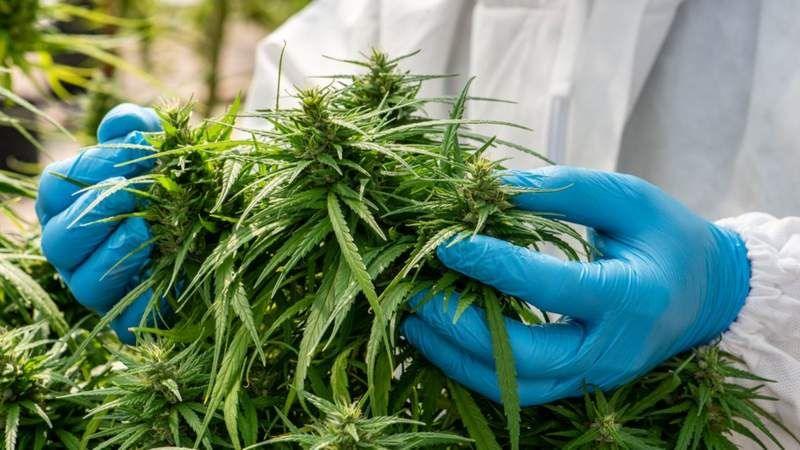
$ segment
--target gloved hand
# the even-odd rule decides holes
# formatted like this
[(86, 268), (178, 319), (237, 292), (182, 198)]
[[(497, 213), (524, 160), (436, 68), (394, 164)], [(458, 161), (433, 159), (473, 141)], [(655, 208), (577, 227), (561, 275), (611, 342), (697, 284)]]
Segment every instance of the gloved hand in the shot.
[[(557, 323), (529, 326), (506, 318), (517, 371), (521, 404), (533, 405), (582, 394), (584, 384), (606, 390), (621, 385), (645, 373), (669, 357), (717, 337), (735, 319), (749, 291), (750, 266), (741, 237), (704, 220), (654, 186), (633, 176), (565, 167), (552, 167), (530, 172), (510, 172), (504, 179), (512, 185), (556, 190), (548, 192), (519, 194), (515, 199), (516, 206), (526, 210), (557, 213), (570, 222), (587, 225), (593, 229), (592, 239), (601, 256), (593, 262), (568, 262), (483, 235), (438, 248), (438, 258), (449, 267), (547, 311), (567, 315)], [(462, 384), (498, 402), (500, 397), (493, 361), (491, 339), (482, 310), (471, 306), (454, 325), (452, 319), (458, 302), (452, 299), (445, 303), (440, 295), (420, 306), (418, 312), (403, 323), (404, 336), (446, 374)]]
[[(151, 248), (147, 246), (126, 259), (109, 272), (121, 259), (150, 239), (149, 227), (142, 218), (127, 218), (118, 222), (95, 222), (101, 219), (135, 211), (137, 202), (133, 194), (125, 191), (115, 192), (73, 225), (74, 220), (98, 197), (101, 191), (91, 190), (77, 195), (82, 186), (62, 178), (66, 177), (87, 186), (120, 177), (134, 177), (145, 173), (152, 169), (155, 160), (150, 159), (116, 168), (117, 164), (147, 155), (149, 150), (141, 149), (105, 147), (101, 146), (87, 150), (74, 157), (53, 163), (46, 168), (41, 178), (36, 210), (42, 229), (41, 245), (44, 255), (57, 270), (80, 303), (102, 314), (109, 310), (138, 283), (140, 273), (147, 262)], [(160, 121), (153, 110), (130, 104), (120, 104), (107, 113), (98, 128), (97, 139), (100, 144), (129, 144), (148, 145), (141, 132), (160, 131)], [(136, 340), (128, 328), (138, 326), (152, 293), (146, 292), (112, 322), (112, 327), (123, 342), (132, 343)]]

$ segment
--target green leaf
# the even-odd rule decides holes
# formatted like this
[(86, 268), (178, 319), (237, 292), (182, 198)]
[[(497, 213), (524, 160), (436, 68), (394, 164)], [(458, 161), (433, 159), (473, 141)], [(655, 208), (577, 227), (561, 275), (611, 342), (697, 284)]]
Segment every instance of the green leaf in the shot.
[(689, 410), (681, 427), (675, 444), (675, 450), (686, 450), (694, 439), (699, 427), (700, 417), (698, 414), (699, 410), (695, 407)]
[(254, 318), (252, 308), (249, 302), (247, 293), (243, 284), (240, 280), (234, 286), (230, 288), (230, 292), (231, 298), (230, 303), (235, 313), (240, 319), (250, 335), (256, 349), (262, 361), (266, 364), (266, 358), (260, 345), (261, 340), (259, 337)]
[(16, 448), (17, 436), (20, 419), (20, 408), (18, 404), (10, 404), (5, 409), (5, 450), (12, 450)]
[[(184, 420), (189, 426), (192, 431), (198, 436), (198, 440), (200, 440), (203, 433), (204, 426), (195, 412), (186, 404), (181, 403), (176, 406), (178, 412)], [(203, 440), (207, 440), (204, 437)]]
[(254, 403), (245, 391), (240, 393), (240, 397), (239, 401), (240, 405), (240, 413), (238, 417), (239, 430), (245, 445), (249, 446), (253, 445), (257, 442), (258, 438), (259, 427), (258, 414)]
[(53, 425), (45, 411), (40, 405), (29, 400), (26, 400), (19, 403), (23, 408), (36, 415), (40, 418), (46, 423), (49, 428), (53, 428)]
[(507, 424), (511, 439), (512, 449), (518, 449), (520, 436), (520, 406), (514, 358), (498, 298), (491, 288), (484, 288), (484, 295), (487, 324), (491, 334), (498, 381), (500, 389), (500, 394), (507, 420)]
[(239, 383), (233, 383), (225, 399), (223, 409), (223, 414), (226, 427), (232, 444), (236, 450), (240, 450), (241, 446), (238, 435), (239, 431), (238, 415), (239, 413), (238, 407), (239, 389)]
[(69, 450), (81, 450), (81, 444), (80, 439), (72, 433), (68, 431), (60, 429), (53, 430), (61, 443)]
[(468, 430), (470, 436), (475, 442), (477, 449), (482, 450), (500, 450), (501, 448), (488, 424), (487, 420), (474, 400), (469, 392), (458, 384), (448, 379), (448, 388), (462, 422)]
[(676, 374), (671, 374), (654, 389), (645, 396), (637, 401), (626, 410), (625, 416), (631, 418), (635, 418), (654, 405), (668, 397), (676, 389), (681, 386), (681, 378)]
[(42, 313), (44, 317), (58, 334), (63, 335), (68, 332), (69, 327), (58, 307), (40, 285), (36, 281), (23, 271), (8, 260), (9, 256), (0, 253), (0, 280), (5, 280), (13, 286), (24, 300), (28, 301), (33, 307)]
[(364, 262), (354, 241), (340, 207), (335, 193), (329, 192), (327, 204), (329, 218), (341, 250), (343, 258), (350, 268), (356, 281), (364, 294), (367, 298), (376, 315), (382, 315), (381, 308), (370, 276), (366, 269)]
[(350, 396), (348, 379), (347, 368), (352, 347), (351, 346), (337, 356), (331, 369), (331, 378), (330, 382), (334, 401), (346, 403), (350, 403), (352, 401)]
[(219, 211), (230, 193), (233, 186), (238, 180), (243, 168), (242, 162), (235, 160), (225, 160), (222, 165), (222, 184), (219, 194), (215, 203), (209, 212), (212, 213)]
[(374, 366), (374, 373), (370, 382), (370, 392), (371, 406), (373, 415), (378, 416), (386, 415), (388, 412), (389, 394), (391, 386), (392, 372), (392, 365), (390, 355), (386, 352), (380, 352), (377, 356)]
[[(367, 346), (367, 370), (368, 384), (371, 388), (370, 393), (371, 400), (379, 414), (385, 414), (384, 408), (386, 401), (384, 393), (388, 388), (387, 384), (389, 381), (386, 376), (382, 377), (376, 368), (380, 353), (381, 345), (385, 343), (386, 329), (398, 308), (406, 298), (411, 287), (411, 283), (399, 283), (386, 289), (382, 295), (383, 309), (385, 315), (377, 315), (373, 321)], [(385, 358), (387, 366), (389, 362), (389, 357)], [(386, 349), (385, 355), (389, 353), (391, 349)], [(387, 377), (391, 378), (391, 370)]]
[(342, 197), (342, 201), (362, 219), (381, 239), (386, 240), (386, 237), (379, 225), (367, 206), (362, 201), (346, 197)]
[(326, 270), (319, 288), (314, 297), (308, 316), (298, 352), (298, 357), (294, 384), (297, 391), (302, 393), (308, 368), (315, 353), (316, 349), (330, 322), (328, 319), (336, 304), (336, 296), (333, 287), (335, 277), (345, 262), (339, 261), (337, 270)]

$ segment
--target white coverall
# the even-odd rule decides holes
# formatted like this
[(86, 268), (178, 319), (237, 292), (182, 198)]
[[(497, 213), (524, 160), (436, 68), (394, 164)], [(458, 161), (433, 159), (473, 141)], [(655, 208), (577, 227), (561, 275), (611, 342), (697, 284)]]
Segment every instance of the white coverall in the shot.
[[(535, 133), (512, 129), (481, 130), (541, 150), (558, 163), (631, 173), (653, 182), (700, 214), (723, 225), (742, 234), (752, 266), (751, 291), (740, 314), (722, 338), (722, 348), (742, 358), (751, 372), (776, 381), (767, 388), (779, 401), (762, 404), (800, 435), (800, 217), (800, 191), (800, 0), (317, 0), (259, 43), (253, 80), (247, 99), (247, 110), (270, 107), (275, 103), (279, 55), (286, 42), (281, 89), (328, 82), (311, 76), (352, 72), (355, 68), (321, 56), (349, 58), (374, 46), (397, 56), (421, 49), (421, 53), (405, 61), (404, 68), (416, 73), (461, 75), (453, 78), (428, 82), (422, 95), (456, 94), (468, 76), (477, 76), (471, 95), (515, 100), (518, 105), (473, 101), (466, 113), (473, 118), (506, 120), (533, 128)], [(542, 163), (525, 154), (499, 150), (493, 156), (511, 159), (505, 165), (516, 169), (534, 168)], [(799, 445), (771, 426), (787, 448), (799, 449)], [(757, 448), (742, 437), (741, 448)]]

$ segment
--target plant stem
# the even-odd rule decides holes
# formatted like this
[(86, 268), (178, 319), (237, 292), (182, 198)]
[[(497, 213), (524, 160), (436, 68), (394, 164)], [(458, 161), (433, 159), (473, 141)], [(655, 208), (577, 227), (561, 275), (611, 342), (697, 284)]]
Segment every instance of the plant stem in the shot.
[(207, 3), (208, 34), (205, 42), (208, 46), (205, 81), (206, 83), (206, 99), (204, 104), (202, 113), (204, 117), (210, 116), (218, 100), (219, 66), (221, 54), (224, 42), (226, 24), (229, 11), (228, 5), (226, 0), (208, 0)]

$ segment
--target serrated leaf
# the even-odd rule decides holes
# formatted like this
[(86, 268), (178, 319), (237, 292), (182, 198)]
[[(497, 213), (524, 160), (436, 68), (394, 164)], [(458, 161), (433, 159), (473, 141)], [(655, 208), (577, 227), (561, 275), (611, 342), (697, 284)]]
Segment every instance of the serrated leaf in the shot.
[(333, 364), (331, 370), (331, 377), (330, 382), (334, 401), (348, 403), (352, 401), (350, 396), (347, 372), (348, 362), (352, 348), (352, 346), (338, 355)]
[(4, 441), (6, 450), (12, 450), (16, 448), (17, 436), (20, 420), (20, 408), (18, 404), (11, 404), (6, 407), (4, 412), (5, 418), (5, 430)]
[(500, 450), (501, 448), (488, 424), (487, 420), (474, 400), (468, 391), (453, 381), (448, 380), (448, 388), (462, 422), (468, 430), (470, 436), (474, 441), (478, 450)]
[(239, 412), (238, 407), (239, 387), (238, 383), (233, 383), (225, 399), (223, 406), (223, 414), (226, 427), (233, 447), (237, 450), (241, 449), (238, 433), (239, 433), (239, 425), (238, 418)]
[(259, 337), (254, 318), (252, 308), (249, 302), (246, 290), (240, 280), (236, 285), (230, 288), (231, 299), (230, 303), (236, 315), (240, 319), (250, 335), (256, 349), (262, 361), (266, 364), (266, 358), (260, 343), (261, 341)]
[(505, 325), (498, 298), (490, 288), (485, 288), (484, 295), (487, 324), (491, 334), (496, 368), (501, 398), (507, 420), (507, 424), (511, 440), (511, 449), (518, 449), (520, 441), (520, 405), (514, 357)]
[(354, 241), (338, 202), (336, 194), (329, 192), (327, 204), (329, 218), (341, 250), (343, 259), (347, 264), (352, 272), (354, 278), (364, 294), (367, 298), (376, 315), (382, 315), (381, 308), (371, 279), (357, 246)]

